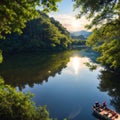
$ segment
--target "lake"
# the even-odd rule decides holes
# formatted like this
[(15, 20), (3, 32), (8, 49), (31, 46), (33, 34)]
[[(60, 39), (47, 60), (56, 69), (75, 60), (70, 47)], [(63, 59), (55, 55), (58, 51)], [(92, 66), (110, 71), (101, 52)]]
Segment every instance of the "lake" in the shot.
[[(92, 107), (95, 101), (99, 101), (101, 103), (105, 101), (107, 102), (108, 107), (117, 111), (120, 111), (120, 83), (118, 80), (120, 77), (120, 75), (106, 70), (101, 66), (95, 62), (95, 58), (96, 54), (94, 52), (84, 49), (82, 50), (68, 51), (64, 52), (48, 54), (47, 53), (41, 54), (42, 53), (30, 54), (16, 55), (4, 58), (3, 62), (0, 66), (0, 76), (4, 79), (6, 84), (9, 84), (14, 87), (19, 91), (26, 92), (30, 92), (34, 94), (33, 100), (37, 106), (42, 105), (46, 105), (51, 117), (60, 120), (64, 120), (62, 119), (67, 118), (70, 120), (97, 120), (93, 114)], [(89, 69), (85, 63), (87, 62), (97, 65), (97, 69), (93, 70)]]

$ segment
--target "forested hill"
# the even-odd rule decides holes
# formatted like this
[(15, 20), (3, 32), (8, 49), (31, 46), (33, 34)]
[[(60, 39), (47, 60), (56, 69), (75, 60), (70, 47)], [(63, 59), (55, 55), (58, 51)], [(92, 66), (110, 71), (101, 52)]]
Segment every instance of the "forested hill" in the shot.
[(40, 16), (39, 17), (28, 22), (27, 21), (26, 28), (22, 31), (24, 32), (20, 35), (16, 33), (12, 33), (11, 35), (7, 35), (6, 40), (0, 40), (0, 48), (1, 48), (3, 52), (10, 53), (14, 53), (26, 51), (44, 50), (60, 50), (68, 48), (69, 44), (71, 43), (71, 39), (68, 31), (57, 21), (53, 18), (49, 18), (46, 14), (40, 12)]

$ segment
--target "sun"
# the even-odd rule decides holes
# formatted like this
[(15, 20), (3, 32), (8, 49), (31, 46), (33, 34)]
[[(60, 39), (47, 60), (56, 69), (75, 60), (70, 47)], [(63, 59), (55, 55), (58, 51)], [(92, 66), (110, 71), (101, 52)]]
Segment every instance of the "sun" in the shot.
[(74, 20), (73, 22), (72, 20), (72, 25), (75, 29), (76, 28), (80, 27), (80, 22), (78, 20)]

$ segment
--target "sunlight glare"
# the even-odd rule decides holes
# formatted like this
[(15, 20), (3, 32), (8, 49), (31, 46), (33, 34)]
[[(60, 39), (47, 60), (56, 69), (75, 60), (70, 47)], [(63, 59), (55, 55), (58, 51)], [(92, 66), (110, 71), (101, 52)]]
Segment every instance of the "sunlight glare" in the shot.
[(80, 28), (80, 21), (79, 20), (75, 20), (75, 18), (72, 22), (72, 27), (75, 28)]
[(75, 74), (77, 74), (79, 70), (80, 64), (80, 60), (79, 59), (81, 58), (77, 57), (74, 57), (72, 60), (73, 68), (75, 72)]
[(75, 56), (70, 58), (70, 63), (68, 65), (73, 69), (75, 74), (78, 74), (80, 71), (81, 70), (85, 67), (87, 66), (83, 63), (88, 62), (89, 62), (89, 59), (85, 57), (81, 57)]

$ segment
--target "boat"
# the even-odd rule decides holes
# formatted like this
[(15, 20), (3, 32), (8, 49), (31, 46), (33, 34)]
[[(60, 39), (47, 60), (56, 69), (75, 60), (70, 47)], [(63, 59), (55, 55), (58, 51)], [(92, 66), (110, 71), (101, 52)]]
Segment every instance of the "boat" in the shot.
[(118, 113), (113, 110), (112, 110), (105, 105), (101, 105), (97, 103), (96, 102), (93, 106), (93, 114), (97, 117), (101, 118), (103, 120), (120, 120), (120, 114)]

